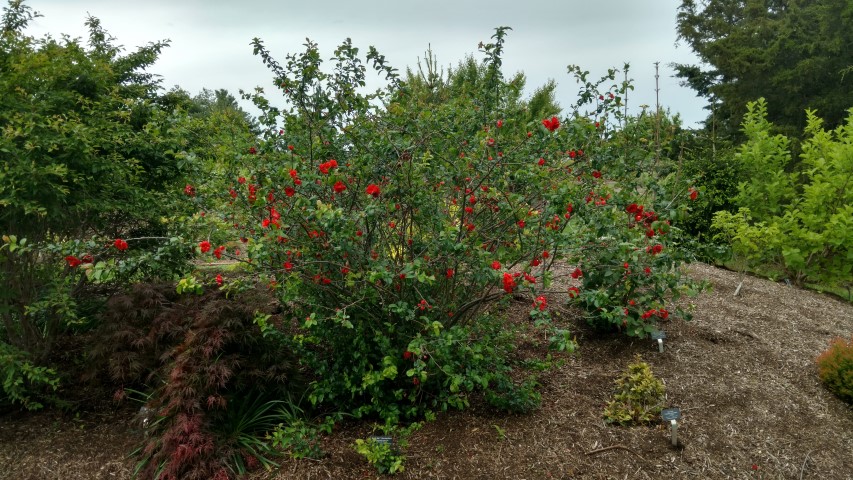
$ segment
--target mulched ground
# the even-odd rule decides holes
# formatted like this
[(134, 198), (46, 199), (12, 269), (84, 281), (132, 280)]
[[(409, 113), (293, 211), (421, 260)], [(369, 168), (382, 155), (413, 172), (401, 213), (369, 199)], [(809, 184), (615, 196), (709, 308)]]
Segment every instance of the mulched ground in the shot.
[[(678, 478), (787, 478), (838, 479), (853, 478), (853, 410), (824, 389), (817, 378), (814, 360), (832, 338), (853, 336), (853, 306), (834, 298), (747, 276), (739, 297), (732, 296), (740, 278), (736, 273), (696, 263), (689, 268), (691, 277), (709, 280), (714, 289), (690, 301), (697, 306), (692, 322), (671, 321), (663, 324), (668, 336), (663, 354), (653, 342), (597, 333), (578, 322), (575, 326), (580, 346), (577, 354), (565, 357), (563, 364), (541, 375), (542, 407), (534, 414), (515, 416), (496, 415), (481, 407), (442, 415), (411, 436), (405, 471), (396, 478), (425, 479)], [(0, 417), (0, 479), (128, 479), (134, 462), (124, 457), (141, 435), (132, 422), (132, 412), (122, 410), (72, 417), (43, 413)], [(680, 407), (684, 416), (678, 433), (684, 445), (672, 448), (664, 425), (625, 428), (605, 424), (600, 415), (612, 391), (613, 382), (638, 353), (667, 386), (667, 404)], [(280, 471), (255, 475), (254, 480), (375, 478), (379, 477), (352, 448), (355, 439), (371, 435), (370, 424), (346, 424), (334, 435), (324, 439), (323, 446), (329, 455), (321, 460), (285, 460)], [(510, 321), (526, 322), (529, 302), (518, 302), (511, 307)], [(520, 350), (524, 355), (545, 355), (533, 337)], [(549, 300), (555, 305), (561, 298), (557, 293)]]

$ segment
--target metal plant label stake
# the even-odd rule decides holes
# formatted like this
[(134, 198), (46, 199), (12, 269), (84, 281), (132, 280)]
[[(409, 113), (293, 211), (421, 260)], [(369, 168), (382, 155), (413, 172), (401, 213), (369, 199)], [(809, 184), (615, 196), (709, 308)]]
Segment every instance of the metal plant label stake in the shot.
[(657, 341), (659, 352), (662, 353), (664, 352), (664, 348), (663, 341), (666, 337), (666, 335), (664, 331), (656, 331), (651, 333), (651, 337), (652, 339)]
[(664, 422), (668, 422), (670, 424), (671, 434), (671, 441), (673, 446), (676, 447), (678, 446), (678, 421), (681, 417), (681, 413), (680, 408), (676, 407), (672, 407), (661, 410), (661, 416)]

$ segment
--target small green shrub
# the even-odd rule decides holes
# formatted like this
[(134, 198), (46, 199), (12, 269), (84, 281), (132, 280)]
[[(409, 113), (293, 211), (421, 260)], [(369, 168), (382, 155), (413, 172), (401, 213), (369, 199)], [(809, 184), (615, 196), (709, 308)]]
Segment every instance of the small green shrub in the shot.
[(663, 383), (653, 375), (650, 366), (637, 356), (634, 363), (628, 365), (627, 371), (616, 381), (617, 391), (614, 396), (614, 400), (608, 403), (604, 411), (604, 418), (609, 423), (616, 423), (623, 425), (649, 423), (660, 413), (664, 399), (665, 387)]
[(392, 441), (388, 442), (379, 441), (376, 437), (371, 437), (366, 440), (362, 439), (357, 439), (354, 447), (356, 452), (364, 456), (370, 464), (374, 466), (380, 474), (393, 474), (405, 471), (405, 456), (402, 452), (408, 445), (408, 437), (415, 431), (422, 427), (423, 422), (416, 422), (404, 428), (393, 426), (387, 426), (382, 429), (385, 434), (391, 437)]
[(819, 377), (829, 390), (845, 402), (853, 404), (853, 338), (848, 342), (841, 338), (834, 339), (827, 350), (822, 353), (816, 360), (819, 370)]
[(485, 391), (486, 401), (492, 406), (500, 410), (512, 413), (521, 414), (532, 412), (540, 406), (541, 402), (541, 394), (536, 390), (538, 383), (533, 377), (529, 377), (518, 386), (507, 376), (501, 376), (496, 378), (495, 384), (489, 389)]
[(29, 410), (36, 410), (42, 408), (42, 404), (36, 400), (39, 390), (48, 387), (56, 391), (59, 380), (55, 371), (46, 367), (33, 365), (27, 358), (24, 352), (18, 350), (10, 345), (0, 341), (0, 379), (2, 379), (2, 391), (0, 391), (0, 406), (6, 403), (19, 404)]

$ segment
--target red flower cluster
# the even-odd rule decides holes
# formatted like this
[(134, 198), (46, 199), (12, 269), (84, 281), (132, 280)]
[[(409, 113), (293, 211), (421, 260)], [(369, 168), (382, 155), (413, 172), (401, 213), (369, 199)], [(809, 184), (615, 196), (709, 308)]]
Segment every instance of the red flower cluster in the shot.
[(113, 244), (117, 250), (118, 249), (120, 251), (124, 251), (128, 249), (128, 245), (127, 242), (121, 239), (116, 239)]
[(289, 172), (289, 176), (292, 178), (295, 185), (301, 185), (302, 183), (300, 179), (298, 178), (298, 174), (296, 170), (292, 168)]
[(664, 309), (655, 310), (657, 309), (650, 309), (641, 315), (642, 319), (647, 319), (654, 315), (658, 315), (662, 319), (668, 318), (669, 312)]
[(648, 253), (652, 255), (656, 255), (662, 252), (663, 248), (663, 246), (659, 244), (652, 246), (647, 246), (646, 250), (647, 252)]
[(339, 194), (343, 192), (347, 189), (346, 185), (341, 181), (337, 181), (333, 186), (333, 188), (334, 192)]
[(555, 116), (550, 119), (546, 119), (542, 120), (542, 124), (548, 130), (552, 132), (556, 130), (560, 127), (560, 123), (559, 119)]
[(249, 154), (253, 154), (251, 155), (257, 154), (257, 148), (253, 146), (248, 149)]
[(501, 268), (502, 267), (500, 262), (496, 260), (492, 262), (491, 267), (492, 269), (496, 270), (500, 270)]
[(504, 273), (503, 278), (503, 288), (506, 293), (512, 293), (514, 288), (516, 284), (512, 274), (508, 273)]
[(206, 240), (199, 243), (199, 247), (202, 253), (206, 253), (211, 249), (211, 245), (209, 241)]
[(338, 162), (334, 159), (330, 159), (330, 160), (324, 163), (320, 164), (318, 168), (319, 168), (320, 172), (324, 174), (328, 174), (330, 170), (330, 169), (334, 168), (338, 166)]
[(601, 177), (602, 175), (600, 171), (596, 170), (592, 172), (592, 176), (597, 179)]
[(216, 283), (221, 286), (223, 283), (223, 278), (221, 274), (217, 274), (216, 278), (215, 279)]
[(380, 187), (374, 184), (369, 184), (366, 189), (366, 194), (370, 195), (376, 198), (380, 195)]
[(582, 270), (578, 267), (571, 273), (571, 277), (574, 279), (577, 279), (583, 276), (583, 274)]
[(568, 288), (568, 293), (570, 298), (575, 298), (579, 296), (579, 288), (573, 286)]
[(193, 186), (189, 184), (188, 183), (185, 187), (184, 192), (186, 195), (191, 197), (197, 195)]
[(533, 308), (542, 311), (546, 310), (547, 306), (547, 301), (545, 296), (537, 296), (533, 304)]
[(213, 251), (213, 255), (218, 259), (221, 259), (221, 256), (224, 251), (225, 251), (226, 247), (224, 246), (219, 246)]
[(74, 268), (78, 266), (82, 263), (82, 261), (74, 256), (68, 256), (64, 257), (69, 267)]

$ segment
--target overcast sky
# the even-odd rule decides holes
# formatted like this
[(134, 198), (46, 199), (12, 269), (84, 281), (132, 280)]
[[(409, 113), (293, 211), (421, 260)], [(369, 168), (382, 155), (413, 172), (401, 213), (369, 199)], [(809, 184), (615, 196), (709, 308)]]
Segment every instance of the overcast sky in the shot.
[(301, 50), (306, 37), (318, 43), (326, 59), (338, 44), (348, 36), (364, 54), (371, 44), (384, 54), (391, 65), (404, 72), (406, 66), (413, 66), (430, 45), (440, 65), (454, 65), (468, 54), (476, 54), (479, 41), (488, 42), (496, 26), (511, 26), (504, 53), (504, 73), (525, 72), (529, 91), (553, 77), (558, 83), (558, 101), (564, 108), (571, 104), (579, 88), (566, 71), (566, 65), (577, 64), (597, 79), (610, 67), (621, 68), (624, 62), (630, 63), (635, 89), (629, 96), (629, 109), (636, 113), (639, 104), (655, 105), (654, 62), (660, 62), (660, 103), (681, 115), (687, 127), (703, 119), (705, 102), (675, 80), (670, 63), (697, 63), (688, 45), (676, 46), (675, 17), (680, 0), (564, 0), (492, 1), (438, 0), (416, 2), (404, 0), (244, 1), (157, 0), (139, 1), (115, 0), (27, 0), (27, 4), (45, 16), (34, 21), (28, 33), (38, 36), (46, 33), (86, 38), (84, 23), (88, 13), (100, 19), (104, 28), (129, 50), (156, 40), (170, 39), (171, 44), (150, 71), (162, 75), (165, 88), (178, 85), (194, 94), (204, 88), (225, 88), (237, 96), (237, 90), (271, 86), (272, 75), (251, 52), (250, 40), (258, 36), (282, 63), (285, 54)]

